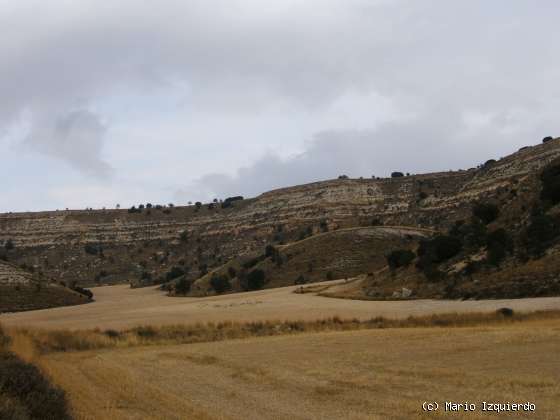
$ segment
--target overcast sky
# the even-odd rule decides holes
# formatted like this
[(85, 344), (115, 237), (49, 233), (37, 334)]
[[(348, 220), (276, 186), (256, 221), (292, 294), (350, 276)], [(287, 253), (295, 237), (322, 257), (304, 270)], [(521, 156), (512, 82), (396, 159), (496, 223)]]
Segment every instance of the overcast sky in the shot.
[(387, 176), (393, 169), (411, 173), (472, 167), (488, 159), (507, 155), (520, 147), (560, 133), (560, 1), (470, 0), (460, 1), (432, 0), (160, 0), (156, 1), (0, 0), (0, 211), (126, 206), (145, 202), (182, 204), (239, 194), (253, 196), (270, 189), (336, 177), (343, 173), (353, 177)]

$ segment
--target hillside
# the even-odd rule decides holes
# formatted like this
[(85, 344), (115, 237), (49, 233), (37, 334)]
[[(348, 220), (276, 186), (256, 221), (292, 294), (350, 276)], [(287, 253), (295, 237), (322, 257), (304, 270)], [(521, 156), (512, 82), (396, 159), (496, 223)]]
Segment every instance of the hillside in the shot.
[(7, 312), (14, 312), (80, 304), (88, 302), (90, 299), (86, 296), (61, 285), (38, 278), (30, 273), (6, 263), (0, 260), (0, 313)]
[[(378, 179), (337, 179), (270, 191), (255, 198), (235, 201), (229, 206), (210, 204), (181, 207), (154, 207), (133, 212), (126, 210), (67, 210), (33, 213), (12, 213), (0, 215), (0, 243), (4, 244), (2, 257), (19, 266), (23, 264), (57, 281), (84, 286), (124, 283), (143, 285), (166, 282), (185, 273), (190, 282), (234, 259), (258, 257), (269, 244), (278, 247), (327, 231), (376, 225), (405, 226), (446, 231), (457, 221), (469, 219), (474, 203), (494, 200), (501, 204), (502, 216), (521, 221), (520, 216), (528, 211), (515, 210), (523, 204), (522, 197), (536, 187), (535, 178), (540, 170), (560, 155), (560, 141), (556, 139), (543, 144), (527, 147), (496, 161), (491, 160), (476, 168), (454, 171)], [(297, 274), (302, 268), (297, 266), (289, 276)]]
[[(189, 288), (188, 295), (201, 296), (215, 293), (215, 284), (219, 284), (223, 291), (244, 291), (278, 287), (351, 277), (361, 273), (378, 270), (386, 264), (385, 253), (390, 250), (400, 248), (414, 248), (420, 239), (426, 238), (433, 234), (431, 230), (402, 227), (377, 226), (377, 227), (348, 228), (322, 233), (285, 245), (269, 246), (263, 250), (263, 253), (252, 258), (236, 258), (196, 280)], [(176, 284), (182, 282), (180, 278), (175, 281)], [(173, 295), (178, 288), (171, 289)], [(261, 278), (254, 273), (260, 273)]]

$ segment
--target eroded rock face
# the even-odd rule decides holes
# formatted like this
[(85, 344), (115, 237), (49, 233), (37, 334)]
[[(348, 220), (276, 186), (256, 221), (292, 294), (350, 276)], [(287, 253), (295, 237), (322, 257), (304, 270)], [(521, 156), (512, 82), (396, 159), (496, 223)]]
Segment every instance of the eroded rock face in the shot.
[[(456, 220), (468, 217), (473, 202), (493, 198), (506, 191), (523, 187), (525, 180), (560, 155), (560, 140), (556, 139), (545, 144), (528, 148), (477, 169), (409, 176), (390, 179), (346, 179), (325, 181), (267, 192), (256, 198), (234, 203), (234, 208), (209, 210), (205, 205), (198, 211), (193, 207), (174, 207), (168, 215), (157, 209), (132, 214), (124, 210), (66, 211), (4, 214), (0, 215), (0, 241), (11, 239), (16, 248), (8, 252), (8, 259), (17, 264), (25, 263), (56, 279), (88, 285), (132, 281), (147, 273), (152, 279), (161, 276), (174, 265), (181, 265), (195, 278), (203, 270), (218, 265), (236, 255), (260, 251), (271, 241), (294, 241), (305, 230), (319, 230), (371, 225), (373, 221), (385, 224), (433, 228), (447, 227)], [(100, 246), (103, 251), (96, 255), (85, 253), (85, 244)], [(186, 232), (186, 239), (180, 240), (182, 232)]]

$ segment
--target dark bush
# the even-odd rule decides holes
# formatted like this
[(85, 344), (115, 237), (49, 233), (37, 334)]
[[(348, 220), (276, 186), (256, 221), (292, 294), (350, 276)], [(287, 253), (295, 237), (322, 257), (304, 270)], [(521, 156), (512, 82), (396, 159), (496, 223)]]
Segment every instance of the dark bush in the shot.
[(226, 276), (219, 275), (217, 274), (213, 274), (211, 278), (210, 283), (212, 287), (217, 294), (220, 294), (231, 289), (231, 284), (229, 280)]
[(440, 263), (458, 254), (462, 248), (462, 243), (460, 239), (454, 236), (444, 235), (439, 235), (430, 240), (421, 241), (418, 250), (418, 256), (424, 258), (428, 257), (431, 262)]
[(113, 329), (109, 329), (104, 331), (104, 334), (108, 337), (113, 339), (117, 339), (121, 337), (121, 333), (118, 331)]
[(228, 266), (228, 274), (231, 279), (235, 278), (237, 274), (237, 272), (235, 268), (230, 266), (229, 268)]
[(332, 280), (334, 279), (334, 275), (333, 275), (332, 271), (328, 271), (326, 274), (326, 279), (328, 280)]
[(339, 175), (338, 178), (340, 180), (346, 179), (350, 178), (348, 176), (343, 174), (344, 175)]
[(555, 163), (547, 166), (543, 171), (540, 176), (542, 184), (542, 188), (540, 196), (541, 200), (550, 202), (553, 205), (560, 203), (560, 162), (556, 161)]
[(248, 269), (253, 267), (257, 264), (267, 258), (266, 257), (265, 255), (261, 255), (250, 259), (246, 261), (242, 264), (243, 268)]
[(234, 202), (237, 201), (243, 200), (244, 199), (243, 196), (235, 196), (233, 197), (229, 197), (224, 200), (221, 204), (222, 209), (223, 208), (227, 208), (232, 207)]
[(184, 276), (178, 280), (175, 286), (175, 293), (181, 295), (185, 295), (190, 292), (191, 286), (191, 282)]
[(94, 299), (93, 298), (93, 292), (91, 292), (91, 290), (77, 286), (74, 286), (72, 289), (77, 292), (85, 296), (90, 300)]
[(87, 254), (94, 255), (101, 255), (103, 252), (102, 246), (100, 245), (87, 244), (84, 246), (84, 250)]
[(262, 288), (264, 286), (265, 282), (265, 275), (264, 271), (259, 269), (254, 269), (256, 270), (253, 270), (247, 274), (247, 284), (248, 290), (258, 290)]
[(496, 220), (500, 213), (499, 209), (495, 204), (489, 203), (478, 203), (473, 207), (472, 212), (474, 216), (482, 221), (483, 223), (488, 224)]
[(268, 257), (272, 257), (274, 260), (274, 257), (277, 251), (275, 247), (273, 245), (269, 244), (270, 245), (266, 245), (265, 250), (265, 256)]
[(151, 326), (141, 326), (135, 328), (134, 331), (138, 337), (145, 338), (152, 338), (156, 336), (157, 332), (155, 328)]
[(553, 137), (551, 136), (546, 136), (548, 137), (544, 137), (542, 141), (542, 143), (546, 143), (553, 140)]
[(395, 269), (401, 267), (407, 266), (414, 260), (415, 256), (414, 252), (406, 249), (398, 249), (393, 251), (386, 256), (387, 262), (391, 269)]
[[(5, 419), (19, 418), (28, 419), (45, 419), (70, 420), (69, 408), (63, 391), (49, 382), (35, 366), (24, 362), (11, 353), (0, 350), (0, 418)], [(11, 400), (13, 404), (6, 403)]]
[(504, 229), (500, 228), (488, 234), (487, 239), (487, 262), (493, 265), (498, 266), (505, 257), (507, 253), (511, 252), (512, 248), (512, 240)]
[(403, 177), (405, 175), (401, 172), (397, 172), (399, 171), (396, 172), (392, 172), (391, 174), (391, 178)]
[(166, 274), (166, 281), (170, 281), (181, 276), (185, 275), (185, 272), (181, 267), (177, 266), (173, 266)]
[(294, 283), (295, 285), (299, 285), (306, 284), (307, 282), (303, 275), (299, 275), (297, 279), (296, 279)]
[(525, 230), (522, 236), (522, 241), (526, 247), (529, 253), (535, 256), (539, 256), (543, 254), (546, 249), (550, 246), (552, 241), (559, 235), (560, 231), (558, 223), (550, 216), (543, 213), (537, 213), (532, 215), (529, 225)]
[(180, 237), (180, 241), (185, 243), (188, 242), (188, 233), (187, 231), (183, 231), (182, 233), (181, 231)]
[(496, 312), (496, 313), (504, 316), (505, 317), (512, 317), (514, 314), (514, 310), (510, 308), (506, 307), (502, 308), (499, 308)]
[(5, 242), (4, 247), (6, 251), (8, 251), (13, 250), (15, 247), (14, 243), (12, 239), (9, 239)]

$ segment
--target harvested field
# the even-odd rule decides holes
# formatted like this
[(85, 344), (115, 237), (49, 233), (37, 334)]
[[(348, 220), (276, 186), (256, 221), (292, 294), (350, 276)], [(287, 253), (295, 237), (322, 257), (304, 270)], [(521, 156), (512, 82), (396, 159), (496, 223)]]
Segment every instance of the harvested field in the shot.
[[(533, 402), (536, 406), (536, 413), (514, 413), (516, 418), (557, 419), (560, 390), (560, 360), (556, 352), (560, 345), (560, 320), (542, 319), (497, 326), (454, 328), (402, 328), (307, 334), (180, 345), (157, 346), (50, 354), (41, 358), (41, 365), (67, 392), (78, 419), (320, 419), (429, 418), (420, 408), (424, 401), (474, 402), (480, 407), (481, 402)], [(494, 413), (462, 413), (452, 413), (452, 418), (502, 418)]]
[(0, 315), (0, 323), (7, 327), (17, 327), (26, 326), (53, 329), (76, 329), (107, 328), (120, 329), (143, 325), (167, 325), (231, 321), (244, 322), (274, 320), (316, 320), (334, 316), (364, 320), (379, 316), (395, 318), (457, 312), (462, 313), (493, 311), (502, 307), (510, 307), (517, 311), (528, 311), (560, 309), (560, 297), (501, 300), (463, 301), (420, 300), (402, 301), (364, 301), (328, 298), (309, 293), (301, 294), (293, 293), (296, 286), (252, 292), (201, 298), (168, 297), (156, 288), (130, 289), (127, 285), (93, 288), (95, 302), (84, 305)]

